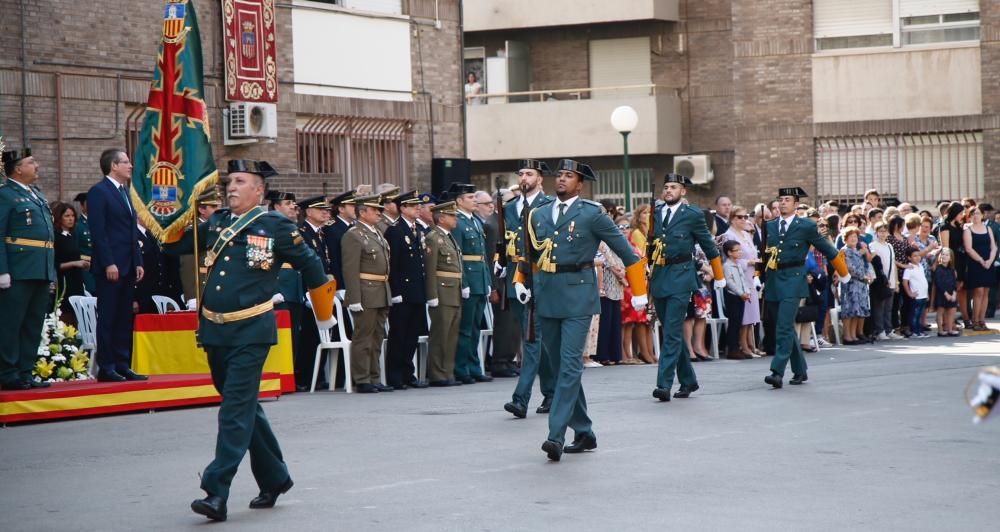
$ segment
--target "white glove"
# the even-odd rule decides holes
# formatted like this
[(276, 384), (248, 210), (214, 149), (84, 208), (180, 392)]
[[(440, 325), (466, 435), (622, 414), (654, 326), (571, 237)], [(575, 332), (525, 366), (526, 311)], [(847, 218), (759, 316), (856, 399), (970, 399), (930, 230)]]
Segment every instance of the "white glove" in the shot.
[(337, 325), (337, 321), (335, 317), (331, 316), (332, 317), (328, 320), (317, 322), (318, 327), (321, 329), (329, 329)]
[(271, 301), (272, 301), (274, 305), (278, 305), (284, 302), (286, 300), (285, 299), (281, 293), (277, 293), (272, 296)]
[(648, 304), (648, 299), (647, 295), (642, 295), (640, 296), (633, 296), (631, 300), (632, 306), (638, 312), (642, 312)]
[(754, 288), (755, 290), (759, 290), (762, 288), (762, 284), (760, 280), (760, 278), (755, 276), (753, 279), (754, 279)]
[(427, 301), (427, 305), (432, 308), (436, 307), (439, 305), (439, 301), (438, 297)]
[(356, 313), (361, 312), (364, 310), (361, 303), (355, 303), (348, 306), (348, 310)]
[(344, 300), (346, 296), (346, 289), (341, 289), (336, 291), (336, 297), (342, 301), (344, 301)]
[(468, 299), (470, 296), (470, 287), (466, 287), (462, 289), (461, 293), (461, 297), (464, 299)]
[(717, 289), (721, 289), (725, 288), (726, 284), (725, 278), (720, 280), (715, 280), (714, 283), (714, 288)]
[(525, 304), (531, 299), (532, 295), (531, 290), (525, 288), (522, 283), (515, 283), (513, 284), (515, 291), (516, 297), (521, 304)]
[(392, 297), (391, 302), (393, 305), (402, 303), (403, 299), (402, 296), (394, 296), (396, 297)]
[(186, 306), (188, 310), (196, 310), (197, 308), (197, 300), (193, 298), (188, 300), (187, 299)]
[(848, 273), (847, 275), (840, 277), (840, 282), (844, 284), (848, 283), (850, 282), (852, 278), (850, 274)]
[(11, 278), (10, 274), (2, 274), (0, 277), (0, 289), (7, 289), (11, 287)]
[(494, 275), (500, 278), (505, 278), (507, 274), (507, 269), (505, 266), (501, 266), (499, 262), (494, 262)]

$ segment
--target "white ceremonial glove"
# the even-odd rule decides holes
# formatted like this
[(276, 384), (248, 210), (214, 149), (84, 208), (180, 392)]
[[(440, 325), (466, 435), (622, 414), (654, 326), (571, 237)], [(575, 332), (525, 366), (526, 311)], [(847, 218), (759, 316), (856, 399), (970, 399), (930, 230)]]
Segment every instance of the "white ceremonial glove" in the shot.
[(715, 280), (714, 283), (714, 288), (717, 289), (722, 289), (726, 287), (726, 283), (725, 279), (720, 279), (722, 280)]
[(197, 308), (197, 300), (193, 298), (188, 300), (187, 299), (186, 306), (187, 310), (196, 310)]
[(648, 304), (648, 295), (642, 295), (640, 296), (633, 296), (631, 300), (632, 305), (634, 309), (638, 312), (643, 311)]
[(439, 305), (439, 301), (438, 297), (427, 301), (427, 305), (432, 308), (436, 307)]
[(356, 313), (361, 312), (364, 310), (361, 303), (355, 303), (348, 306), (348, 310)]
[(522, 283), (515, 283), (513, 284), (515, 291), (516, 297), (521, 304), (525, 304), (531, 299), (532, 295), (531, 290), (525, 288)]
[(341, 289), (336, 291), (336, 297), (342, 301), (344, 301), (344, 300), (346, 296), (346, 289)]
[(847, 275), (840, 277), (840, 283), (845, 284), (850, 282), (852, 278), (850, 274), (847, 274)]
[(272, 301), (274, 305), (278, 305), (284, 302), (286, 300), (285, 299), (281, 293), (277, 293), (272, 296), (271, 301)]
[(396, 297), (392, 297), (391, 302), (393, 305), (402, 303), (403, 299), (402, 296), (394, 296)]
[(335, 317), (331, 316), (332, 317), (328, 320), (317, 322), (317, 326), (321, 329), (329, 329), (337, 325), (337, 320)]
[(754, 279), (754, 288), (755, 290), (759, 290), (762, 288), (762, 284), (760, 280), (760, 278), (755, 276), (753, 279)]
[(461, 297), (464, 299), (468, 299), (470, 296), (470, 287), (466, 287), (462, 289), (461, 293)]
[(10, 274), (2, 274), (0, 277), (0, 289), (7, 289), (11, 287), (11, 278)]
[(507, 269), (505, 266), (501, 266), (499, 262), (494, 262), (494, 275), (499, 278), (505, 278), (507, 274)]

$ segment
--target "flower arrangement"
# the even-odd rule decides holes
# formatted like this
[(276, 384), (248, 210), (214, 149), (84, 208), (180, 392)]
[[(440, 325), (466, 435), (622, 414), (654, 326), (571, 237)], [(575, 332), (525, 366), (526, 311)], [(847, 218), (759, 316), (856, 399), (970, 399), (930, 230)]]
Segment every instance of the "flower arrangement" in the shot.
[(84, 380), (92, 378), (89, 372), (89, 356), (85, 351), (79, 350), (82, 343), (78, 330), (71, 325), (66, 324), (60, 320), (61, 312), (59, 308), (61, 299), (61, 295), (56, 300), (55, 306), (52, 312), (46, 316), (43, 327), (41, 340), (38, 350), (38, 359), (33, 370), (34, 380), (41, 382), (58, 382)]

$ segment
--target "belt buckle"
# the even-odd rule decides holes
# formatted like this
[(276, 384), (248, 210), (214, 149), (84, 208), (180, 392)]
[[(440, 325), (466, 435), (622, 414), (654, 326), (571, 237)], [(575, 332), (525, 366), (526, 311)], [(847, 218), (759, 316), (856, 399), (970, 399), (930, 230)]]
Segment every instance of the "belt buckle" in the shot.
[(210, 322), (221, 325), (225, 323), (225, 319), (221, 313), (210, 311), (206, 311), (206, 317)]

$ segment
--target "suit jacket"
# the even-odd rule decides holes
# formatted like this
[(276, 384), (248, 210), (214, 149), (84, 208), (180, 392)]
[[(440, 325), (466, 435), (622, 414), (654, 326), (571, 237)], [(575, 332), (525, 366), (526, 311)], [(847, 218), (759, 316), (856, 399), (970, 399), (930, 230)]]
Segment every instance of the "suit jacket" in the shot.
[[(577, 198), (557, 223), (553, 223), (553, 211), (559, 202), (552, 201), (532, 211), (530, 219), (536, 240), (540, 242), (550, 240), (552, 244), (550, 259), (554, 264), (570, 266), (593, 262), (602, 241), (629, 266), (639, 261), (639, 257), (634, 251), (632, 246), (603, 209), (599, 203), (581, 198)], [(589, 316), (600, 313), (599, 289), (596, 285), (596, 274), (594, 268), (590, 267), (576, 272), (547, 272), (540, 270), (534, 274), (536, 310), (540, 318), (571, 318)]]
[(54, 242), (55, 237), (52, 213), (44, 197), (35, 186), (30, 187), (35, 196), (18, 184), (9, 181), (0, 186), (0, 274), (10, 274), (13, 281), (22, 280), (42, 280), (53, 282), (57, 280), (55, 268), (55, 258), (54, 247), (41, 247), (16, 244), (17, 238), (49, 242)]
[(128, 276), (138, 267), (142, 266), (141, 250), (138, 243), (140, 237), (134, 208), (124, 198), (109, 178), (106, 177), (89, 189), (88, 196), (89, 215), (88, 219), (93, 247), (92, 268), (97, 276), (101, 276), (108, 266), (115, 265), (121, 276)]
[[(719, 251), (708, 228), (702, 211), (696, 207), (689, 204), (680, 204), (667, 226), (663, 225), (663, 211), (668, 207), (664, 204), (657, 208), (654, 218), (653, 234), (656, 241), (663, 242), (663, 249), (660, 256), (669, 261), (693, 257), (695, 243), (699, 244), (706, 256), (710, 260), (719, 257)], [(693, 292), (701, 287), (696, 263), (691, 260), (677, 264), (663, 265), (653, 265), (650, 292), (653, 297), (661, 298), (673, 295)]]
[(345, 285), (343, 276), (341, 250), (341, 242), (345, 234), (352, 226), (347, 224), (338, 217), (335, 217), (334, 222), (324, 228), (324, 239), (326, 243), (327, 251), (329, 258), (331, 271), (337, 283), (338, 290), (343, 289)]
[(463, 260), (463, 287), (469, 287), (471, 295), (485, 295), (489, 294), (491, 287), (490, 281), (492, 265), (487, 266), (487, 259), (492, 257), (492, 251), (487, 252), (485, 234), (480, 221), (475, 215), (467, 216), (459, 210), (457, 217), (458, 223), (452, 234), (458, 244), (463, 257), (474, 256), (481, 257), (477, 260)]
[[(438, 299), (441, 306), (459, 307), (461, 303), (462, 275), (462, 267), (461, 254), (455, 242), (447, 232), (438, 227), (434, 227), (428, 233), (426, 239), (425, 286), (428, 300)], [(448, 277), (439, 275), (440, 272), (451, 273)]]
[[(508, 255), (508, 273), (505, 279), (507, 284), (507, 294), (509, 299), (517, 299), (513, 284), (514, 271), (518, 257), (525, 257), (523, 228), (522, 221), (526, 219), (522, 210), (522, 216), (518, 216), (518, 203), (524, 199), (519, 197), (504, 206), (504, 214), (507, 233), (504, 237), (509, 250), (510, 242), (514, 243), (516, 255)], [(554, 198), (543, 193), (539, 193), (529, 206), (528, 213), (542, 205), (551, 202)]]
[(317, 255), (323, 264), (325, 273), (332, 273), (332, 269), (328, 247), (325, 238), (325, 234), (327, 227), (320, 227), (318, 231), (313, 229), (311, 225), (305, 220), (299, 227), (300, 234), (304, 238), (305, 242)]
[[(779, 250), (777, 263), (803, 262), (800, 266), (771, 270), (766, 270), (764, 296), (766, 301), (777, 301), (793, 298), (804, 298), (808, 296), (808, 288), (805, 260), (811, 246), (820, 251), (828, 260), (832, 260), (838, 255), (838, 251), (828, 239), (820, 235), (816, 223), (809, 218), (795, 217), (788, 226), (784, 237), (779, 236), (779, 218), (767, 222), (768, 236), (767, 248), (775, 247)], [(769, 253), (760, 258), (766, 263), (770, 257)]]
[(423, 304), (427, 301), (424, 275), (424, 235), (418, 226), (415, 231), (411, 230), (408, 223), (401, 219), (394, 225), (389, 226), (385, 233), (385, 237), (390, 247), (390, 284), (393, 297), (402, 296), (404, 304)]
[(724, 218), (717, 214), (714, 215), (715, 225), (715, 237), (723, 234), (730, 228), (730, 223)]
[(380, 275), (389, 275), (389, 248), (388, 241), (373, 228), (369, 228), (359, 222), (345, 233), (341, 245), (341, 250), (346, 293), (345, 300), (347, 304), (361, 303), (365, 310), (391, 306), (391, 295), (388, 280), (384, 281), (361, 279), (361, 274)]

